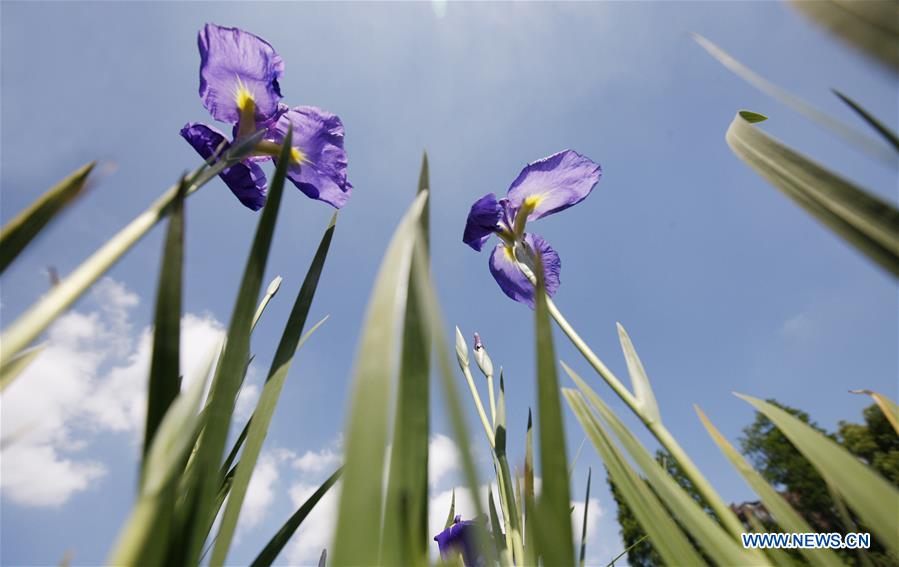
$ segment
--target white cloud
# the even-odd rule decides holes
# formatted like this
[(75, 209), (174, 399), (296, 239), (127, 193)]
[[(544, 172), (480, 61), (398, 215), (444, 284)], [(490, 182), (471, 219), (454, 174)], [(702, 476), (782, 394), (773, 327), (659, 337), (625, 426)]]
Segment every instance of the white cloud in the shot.
[(275, 485), (280, 475), (278, 466), (280, 459), (277, 453), (267, 452), (260, 455), (247, 488), (240, 516), (240, 529), (246, 529), (254, 527), (261, 521), (275, 497)]
[(317, 452), (307, 451), (301, 456), (295, 459), (292, 464), (293, 468), (307, 475), (318, 475), (324, 473), (330, 473), (338, 466), (342, 458), (342, 454), (339, 453), (339, 449), (329, 447)]
[(448, 474), (459, 469), (460, 456), (459, 449), (451, 438), (441, 434), (433, 434), (430, 439), (429, 444), (429, 453), (428, 457), (429, 465), (429, 483), (433, 486), (437, 486), (442, 479)]
[(804, 313), (800, 313), (786, 320), (778, 331), (781, 337), (789, 341), (804, 341), (813, 338), (816, 330), (816, 327), (810, 316)]
[(259, 385), (255, 384), (245, 383), (239, 392), (236, 400), (235, 409), (235, 418), (241, 421), (243, 421), (251, 416), (258, 402), (260, 391)]
[[(14, 502), (30, 506), (53, 507), (63, 504), (73, 493), (84, 490), (93, 482), (106, 474), (106, 469), (102, 464), (89, 461), (75, 461), (61, 457), (55, 448), (48, 444), (36, 444), (16, 443), (3, 452), (2, 489)], [(6, 466), (10, 462), (21, 463), (16, 466)]]
[[(106, 473), (103, 465), (77, 455), (98, 434), (107, 432), (128, 433), (136, 445), (143, 433), (146, 398), (146, 387), (153, 334), (148, 327), (135, 335), (132, 329), (131, 314), (140, 299), (123, 285), (105, 277), (92, 290), (87, 310), (70, 312), (60, 317), (48, 331), (46, 348), (22, 374), (0, 397), (3, 443), (0, 484), (3, 495), (20, 504), (28, 506), (59, 506), (75, 493), (88, 489)], [(198, 363), (204, 359), (222, 331), (222, 325), (212, 318), (187, 314), (182, 319), (182, 343), (181, 366), (187, 383), (196, 374)]]

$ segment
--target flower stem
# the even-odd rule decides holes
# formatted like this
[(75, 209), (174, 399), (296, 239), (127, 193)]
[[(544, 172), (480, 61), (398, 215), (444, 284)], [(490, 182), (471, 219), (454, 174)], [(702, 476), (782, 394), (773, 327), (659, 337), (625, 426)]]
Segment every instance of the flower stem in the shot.
[(664, 425), (645, 416), (638, 404), (637, 400), (611, 371), (603, 363), (577, 333), (561, 313), (551, 299), (547, 298), (549, 313), (573, 344), (596, 371), (641, 420), (662, 445), (677, 462), (728, 531), (738, 537), (745, 529), (733, 513)]
[[(76, 300), (148, 232), (151, 228), (168, 214), (171, 205), (178, 193), (180, 183), (171, 187), (155, 202), (86, 260), (73, 272), (13, 323), (0, 337), (2, 352), (1, 369), (13, 361), (16, 354), (26, 347), (53, 321)], [(206, 171), (206, 163), (186, 178), (188, 196), (214, 177), (230, 163), (223, 159)]]
[(487, 419), (486, 414), (469, 367), (466, 364), (462, 369), (469, 386), (473, 398), (491, 448), (495, 450), (495, 444), (493, 431)]
[(489, 397), (489, 401), (491, 413), (491, 421), (494, 430), (496, 426), (496, 407), (494, 391), (494, 385), (493, 374), (486, 375), (487, 379)]

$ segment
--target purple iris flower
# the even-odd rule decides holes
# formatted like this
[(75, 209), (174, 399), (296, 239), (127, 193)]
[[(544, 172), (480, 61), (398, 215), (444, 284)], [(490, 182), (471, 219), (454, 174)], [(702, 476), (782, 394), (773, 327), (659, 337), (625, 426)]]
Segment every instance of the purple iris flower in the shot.
[[(221, 170), (219, 175), (226, 184), (240, 201), (244, 205), (254, 211), (258, 210), (264, 205), (266, 198), (266, 178), (262, 168), (252, 160), (248, 159)], [(200, 123), (189, 123), (180, 130), (181, 135), (203, 158), (208, 160), (224, 141), (221, 153), (230, 148), (230, 144), (222, 133), (213, 127)]]
[(533, 309), (535, 305), (535, 287), (519, 266), (519, 261), (533, 271), (538, 256), (543, 267), (547, 294), (553, 297), (560, 284), (561, 261), (554, 249), (539, 235), (524, 232), (527, 222), (559, 212), (580, 202), (588, 196), (603, 174), (598, 164), (572, 150), (565, 150), (527, 165), (513, 182), (505, 198), (498, 200), (495, 194), (490, 193), (474, 202), (470, 210), (463, 235), (463, 241), (477, 251), (481, 250), (492, 233), (498, 235), (501, 241), (494, 249), (489, 260), (490, 271), (504, 293), (512, 299), (527, 304)]
[[(238, 140), (262, 130), (263, 138), (251, 155), (222, 171), (220, 177), (245, 206), (257, 211), (264, 205), (267, 186), (265, 175), (258, 163), (276, 158), (289, 128), (293, 127), (291, 155), (287, 176), (306, 196), (340, 208), (348, 201), (353, 186), (347, 179), (347, 160), (344, 148), (344, 127), (339, 117), (316, 107), (302, 106), (292, 108), (280, 103), (282, 97), (278, 80), (284, 72), (284, 62), (271, 45), (259, 37), (239, 29), (207, 24), (198, 34), (198, 44), (201, 58), (199, 93), (204, 106), (215, 119), (233, 125), (233, 139)], [(190, 122), (181, 131), (181, 135), (207, 160), (222, 142), (226, 151), (231, 145), (222, 133), (211, 126)]]
[(258, 122), (266, 122), (278, 111), (278, 103), (282, 97), (278, 80), (284, 70), (284, 62), (271, 45), (259, 37), (239, 29), (207, 24), (198, 34), (198, 45), (201, 57), (199, 93), (205, 107), (215, 119), (226, 123), (237, 124), (239, 120), (249, 113)]
[(465, 567), (474, 567), (484, 564), (477, 545), (477, 536), (476, 532), (480, 527), (477, 522), (471, 520), (463, 522), (458, 514), (451, 525), (433, 539), (437, 541), (442, 560), (448, 561), (461, 552)]
[(344, 128), (340, 118), (329, 112), (313, 106), (299, 106), (285, 111), (271, 128), (266, 139), (281, 145), (286, 136), (288, 129), (292, 127), (292, 160), (287, 172), (287, 177), (307, 196), (330, 204), (336, 208), (341, 208), (348, 200), (351, 194), (352, 184), (346, 179), (347, 157), (343, 146), (344, 136)]

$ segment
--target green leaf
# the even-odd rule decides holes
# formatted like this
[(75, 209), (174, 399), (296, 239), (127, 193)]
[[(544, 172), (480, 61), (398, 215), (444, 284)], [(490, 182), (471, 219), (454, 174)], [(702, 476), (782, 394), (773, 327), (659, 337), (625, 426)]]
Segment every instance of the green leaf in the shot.
[(12, 383), (34, 360), (46, 347), (46, 342), (21, 352), (10, 360), (9, 364), (3, 367), (0, 371), (0, 392)]
[[(832, 92), (838, 97), (862, 118), (867, 123), (879, 133), (895, 150), (899, 151), (899, 137), (891, 130), (869, 112), (862, 107), (855, 101), (836, 89), (832, 89)], [(895, 154), (893, 157), (895, 163)]]
[(588, 515), (590, 500), (590, 491), (592, 472), (592, 468), (588, 468), (588, 474), (585, 499), (584, 500), (584, 510), (581, 534), (581, 542), (579, 556), (579, 564), (581, 567), (585, 566), (586, 544)]
[[(766, 509), (775, 519), (784, 532), (797, 533), (810, 533), (814, 531), (807, 523), (773, 487), (754, 469), (750, 465), (714, 426), (698, 406), (693, 406), (704, 426), (721, 450), (760, 498)], [(799, 550), (811, 565), (831, 566), (842, 565), (842, 562), (832, 550), (822, 549)]]
[(453, 487), (452, 494), (451, 503), (448, 515), (445, 524), (444, 529), (448, 528), (453, 524), (455, 515), (455, 490)]
[(196, 527), (207, 525), (204, 521), (213, 514), (215, 499), (221, 485), (219, 473), (238, 391), (247, 367), (251, 326), (281, 202), (292, 137), (292, 132), (288, 132), (283, 144), (274, 175), (250, 251), (229, 325), (225, 349), (209, 394), (209, 402), (205, 410), (206, 420), (202, 436), (194, 457), (195, 463), (189, 489), (193, 500), (190, 513), (198, 515), (199, 521), (185, 522), (182, 535), (186, 543), (180, 563), (195, 564), (199, 557), (207, 534)]
[[(785, 549), (771, 547), (764, 550), (765, 554), (770, 558), (775, 565), (785, 567), (794, 567), (800, 564), (790, 556)], [(753, 512), (746, 515), (746, 519), (752, 528), (752, 531), (758, 533), (767, 533), (764, 527)]]
[(21, 212), (0, 230), (0, 274), (4, 271), (12, 262), (56, 215), (82, 193), (86, 186), (87, 177), (96, 165), (94, 161), (83, 166), (58, 183)]
[(626, 451), (643, 472), (646, 477), (646, 481), (684, 528), (717, 564), (725, 565), (764, 564), (764, 559), (759, 552), (744, 550), (735, 538), (713, 521), (703, 508), (681, 487), (653, 457), (595, 392), (575, 373), (568, 367), (563, 364), (565, 370), (580, 388), (581, 392), (608, 425)]
[(501, 558), (505, 546), (503, 538), (498, 536), (504, 532), (498, 516), (492, 489), (488, 493), (488, 505), (493, 543), (494, 541), (496, 556)]
[(870, 396), (880, 408), (896, 432), (899, 436), (899, 407), (895, 402), (879, 393), (868, 390), (853, 390), (849, 393), (860, 394), (866, 394)]
[(280, 288), (283, 279), (280, 275), (277, 276), (270, 282), (265, 294), (259, 304), (252, 320), (251, 329), (255, 329), (258, 322), (272, 298), (276, 295)]
[(182, 303), (182, 280), (184, 249), (184, 203), (187, 187), (186, 180), (182, 178), (169, 218), (163, 250), (162, 261), (157, 289), (154, 323), (153, 348), (150, 365), (145, 432), (143, 450), (145, 457), (160, 422), (181, 389), (180, 360), (180, 334)]
[[(388, 564), (415, 564), (425, 562), (428, 542), (428, 499), (429, 389), (431, 346), (428, 341), (427, 324), (416, 300), (406, 300), (393, 440), (385, 506), (384, 529), (382, 543), (382, 561)], [(426, 201), (419, 220), (421, 238), (416, 245), (428, 248), (428, 206)], [(423, 154), (417, 194), (428, 191), (430, 185), (427, 155)], [(408, 283), (410, 297), (414, 298), (416, 281), (410, 273)], [(412, 556), (404, 555), (408, 549)], [(391, 555), (395, 550), (400, 555)]]
[(648, 538), (648, 535), (644, 535), (631, 545), (629, 546), (618, 555), (610, 561), (607, 567), (614, 567), (615, 563), (621, 558), (627, 554), (633, 549), (642, 543)]
[(789, 148), (754, 126), (741, 112), (735, 117), (726, 134), (726, 140), (734, 152), (759, 174), (870, 259), (899, 278), (899, 211), (891, 205)]
[(860, 520), (889, 551), (899, 556), (899, 538), (895, 537), (899, 530), (899, 516), (895, 513), (899, 508), (899, 491), (880, 475), (833, 441), (786, 412), (767, 402), (745, 395), (737, 394), (769, 419), (840, 495)]
[(899, 41), (899, 4), (894, 0), (878, 2), (857, 2), (842, 0), (819, 0), (812, 2), (792, 0), (791, 4), (810, 19), (894, 72), (899, 72), (899, 50), (895, 49)]
[[(147, 209), (102, 246), (73, 272), (33, 305), (0, 335), (3, 356), (0, 360), (0, 369), (8, 365), (16, 355), (38, 337), (42, 331), (76, 300), (146, 234), (152, 227), (169, 213), (180, 189), (180, 183), (173, 186)], [(228, 159), (223, 159), (210, 168), (205, 164), (189, 175), (187, 194), (191, 194), (213, 178), (230, 163)]]
[(251, 567), (266, 567), (272, 564), (308, 515), (332, 486), (337, 482), (343, 471), (342, 467), (336, 470), (297, 510), (284, 524), (263, 549), (251, 564)]
[(725, 67), (762, 92), (807, 117), (868, 155), (881, 161), (890, 166), (895, 166), (896, 157), (894, 152), (878, 140), (863, 133), (822, 111), (790, 92), (772, 83), (749, 68), (703, 36), (694, 33), (690, 35), (694, 40)]
[(171, 517), (173, 512), (176, 485), (190, 450), (199, 434), (202, 417), (198, 411), (204, 388), (214, 360), (221, 347), (221, 339), (207, 356), (205, 362), (187, 390), (180, 394), (170, 406), (158, 427), (145, 458), (138, 498), (107, 561), (113, 565), (162, 564), (167, 548), (172, 526)]
[(537, 275), (535, 320), (537, 367), (537, 392), (542, 488), (538, 504), (539, 514), (539, 529), (537, 537), (540, 553), (547, 565), (574, 565), (573, 538), (569, 508), (571, 503), (568, 481), (566, 447), (551, 325), (547, 304), (543, 269), (538, 259), (535, 271)]
[[(412, 267), (417, 283), (415, 287), (417, 299), (428, 323), (427, 329), (431, 339), (431, 344), (445, 345), (435, 349), (438, 373), (442, 387), (442, 399), (451, 424), (456, 445), (461, 448), (460, 452), (462, 468), (467, 485), (472, 495), (479, 494), (479, 483), (473, 458), (470, 450), (471, 444), (450, 358), (445, 346), (450, 344), (445, 331), (444, 321), (428, 268), (427, 252), (421, 247), (415, 247)], [(473, 498), (475, 517), (483, 517), (483, 509), (479, 498)], [(490, 552), (484, 540), (474, 542), (485, 554)]]
[(596, 448), (609, 472), (610, 476), (658, 553), (666, 564), (675, 565), (703, 565), (703, 561), (681, 530), (655, 495), (631, 467), (596, 418), (590, 411), (580, 392), (569, 389), (563, 389), (563, 394), (576, 417)]
[(637, 354), (628, 334), (620, 323), (616, 323), (620, 341), (633, 387), (634, 394), (643, 417), (651, 422), (662, 422), (659, 410), (652, 388), (641, 361)]
[(347, 427), (345, 453), (345, 479), (341, 493), (334, 549), (333, 565), (361, 565), (379, 557), (380, 532), (372, 527), (381, 525), (384, 453), (387, 444), (388, 412), (394, 372), (393, 358), (399, 347), (397, 341), (407, 296), (410, 269), (419, 221), (428, 193), (422, 191), (404, 216), (393, 236), (381, 265), (369, 302), (358, 353)]
[(224, 511), (210, 563), (214, 565), (225, 564), (228, 552), (237, 524), (241, 508), (276, 406), (299, 344), (333, 236), (337, 217), (335, 213), (326, 229), (297, 296), (272, 362), (267, 378), (251, 420), (244, 448), (234, 476), (228, 501)]
[(536, 537), (534, 526), (537, 516), (535, 493), (534, 478), (533, 441), (533, 429), (532, 414), (529, 407), (525, 443), (524, 484), (524, 509), (527, 551), (530, 559), (534, 559), (527, 562), (528, 564), (532, 564), (536, 563), (536, 550), (537, 546), (535, 541)]

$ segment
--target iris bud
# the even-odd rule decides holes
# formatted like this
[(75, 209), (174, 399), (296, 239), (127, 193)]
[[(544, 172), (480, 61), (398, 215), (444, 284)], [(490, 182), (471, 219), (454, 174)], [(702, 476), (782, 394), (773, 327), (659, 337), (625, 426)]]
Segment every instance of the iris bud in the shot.
[(468, 348), (464, 338), (459, 328), (455, 327), (456, 335), (456, 349), (457, 359), (461, 369), (466, 369), (469, 365), (469, 361)]
[(492, 361), (482, 343), (479, 335), (475, 332), (474, 339), (474, 357), (476, 362), (482, 373), (486, 376), (493, 376), (494, 372)]

